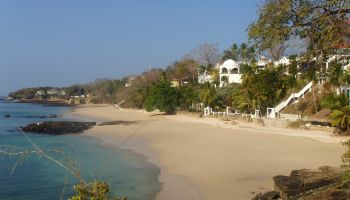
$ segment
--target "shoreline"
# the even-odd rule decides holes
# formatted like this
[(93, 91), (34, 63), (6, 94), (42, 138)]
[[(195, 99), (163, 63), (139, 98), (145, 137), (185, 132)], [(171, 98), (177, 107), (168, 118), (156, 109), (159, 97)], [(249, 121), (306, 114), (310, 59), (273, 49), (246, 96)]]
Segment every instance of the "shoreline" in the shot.
[[(201, 193), (197, 187), (190, 181), (186, 177), (169, 173), (166, 167), (160, 164), (159, 158), (154, 150), (150, 146), (150, 141), (146, 139), (138, 138), (135, 145), (130, 145), (124, 146), (120, 144), (124, 142), (122, 138), (113, 138), (116, 140), (110, 140), (105, 137), (100, 137), (96, 134), (99, 134), (93, 130), (87, 130), (80, 136), (95, 138), (103, 146), (107, 148), (117, 148), (125, 150), (134, 152), (140, 156), (147, 162), (151, 163), (155, 165), (160, 168), (160, 173), (158, 178), (162, 185), (161, 191), (157, 194), (155, 199), (158, 200), (199, 199), (203, 199)], [(89, 116), (78, 114), (74, 112), (85, 107), (83, 104), (79, 106), (73, 107), (68, 112), (64, 114), (66, 118), (73, 119), (77, 119), (87, 121), (91, 121), (104, 122), (109, 120), (109, 118), (98, 117), (89, 115)], [(99, 104), (95, 104), (94, 107), (105, 107), (110, 105)], [(144, 111), (138, 110), (132, 110), (139, 113)], [(182, 194), (177, 193), (181, 191)]]
[[(163, 185), (162, 191), (158, 194), (156, 199), (213, 199), (214, 197), (222, 199), (248, 199), (254, 196), (253, 192), (262, 192), (272, 188), (272, 176), (279, 174), (288, 174), (292, 169), (307, 168), (316, 168), (322, 165), (331, 165), (336, 166), (340, 164), (340, 156), (346, 149), (339, 143), (346, 138), (334, 137), (322, 131), (294, 130), (257, 126), (251, 123), (235, 125), (212, 118), (198, 118), (182, 115), (165, 116), (154, 113), (146, 113), (145, 111), (124, 109), (118, 110), (109, 105), (85, 105), (74, 107), (67, 116), (82, 119), (93, 119), (99, 121), (123, 120), (136, 121), (136, 125), (120, 125), (99, 127), (99, 126), (87, 131), (82, 135), (98, 138), (103, 144), (130, 150), (146, 156), (148, 161), (157, 165), (161, 170), (159, 178)], [(293, 147), (301, 145), (299, 150)]]

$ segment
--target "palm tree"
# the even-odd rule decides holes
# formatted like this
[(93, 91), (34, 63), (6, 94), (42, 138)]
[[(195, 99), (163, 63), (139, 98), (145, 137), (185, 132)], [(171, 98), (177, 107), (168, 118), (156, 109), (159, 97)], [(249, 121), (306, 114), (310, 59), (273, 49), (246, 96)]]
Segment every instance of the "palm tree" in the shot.
[(201, 89), (200, 88), (199, 94), (199, 98), (206, 106), (210, 106), (214, 101), (216, 97), (216, 95), (215, 88), (208, 83), (205, 83)]
[(350, 106), (345, 106), (340, 109), (334, 109), (329, 116), (329, 117), (332, 121), (331, 122), (333, 126), (337, 127), (337, 128), (340, 133), (344, 130), (348, 131), (347, 132), (348, 135), (349, 133), (350, 115)]
[(255, 74), (255, 66), (246, 64), (243, 64), (239, 67), (241, 67), (242, 77), (242, 83), (243, 85), (248, 87), (252, 84), (253, 78)]
[(347, 74), (343, 68), (343, 64), (339, 62), (333, 62), (329, 64), (328, 72), (329, 82), (334, 86), (337, 88), (343, 85), (347, 84)]
[(221, 58), (224, 60), (231, 59), (236, 60), (238, 59), (239, 51), (238, 45), (234, 43), (229, 50), (225, 50), (224, 53), (223, 57)]
[(248, 53), (248, 48), (246, 43), (241, 43), (239, 51), (240, 58), (241, 60), (246, 62), (247, 61)]

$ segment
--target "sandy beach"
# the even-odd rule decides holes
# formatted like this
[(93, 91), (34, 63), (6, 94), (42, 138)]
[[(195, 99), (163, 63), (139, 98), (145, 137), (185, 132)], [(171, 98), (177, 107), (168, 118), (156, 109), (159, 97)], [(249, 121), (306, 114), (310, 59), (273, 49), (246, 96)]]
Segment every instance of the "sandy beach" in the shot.
[(99, 122), (119, 120), (129, 121), (134, 123), (105, 126), (97, 126), (83, 134), (100, 139), (104, 144), (133, 150), (147, 156), (148, 160), (158, 165), (161, 169), (160, 179), (163, 184), (163, 189), (156, 199), (162, 200), (219, 199), (223, 200), (240, 199), (250, 199), (254, 196), (254, 192), (261, 192), (272, 189), (273, 185), (272, 177), (278, 174), (289, 175), (291, 170), (305, 168), (317, 168), (323, 165), (337, 166), (341, 164), (341, 155), (347, 150), (339, 143), (346, 138), (335, 137), (325, 132), (319, 131), (310, 131), (260, 127), (249, 123), (243, 123), (233, 124), (213, 118), (206, 119), (190, 117), (181, 115), (165, 116), (158, 113), (147, 113), (143, 111), (123, 109), (118, 110), (109, 105), (87, 105), (77, 107), (66, 116), (82, 119), (93, 119)]

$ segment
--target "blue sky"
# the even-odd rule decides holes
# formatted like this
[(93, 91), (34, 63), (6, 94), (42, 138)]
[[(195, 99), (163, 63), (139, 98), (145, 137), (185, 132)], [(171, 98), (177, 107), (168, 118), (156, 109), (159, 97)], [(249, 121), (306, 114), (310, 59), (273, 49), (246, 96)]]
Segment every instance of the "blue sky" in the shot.
[(28, 0), (22, 1), (0, 0), (0, 95), (7, 95), (9, 91), (25, 87), (46, 86), (66, 86), (76, 83), (85, 83), (93, 81), (98, 78), (120, 78), (127, 75), (140, 73), (150, 67), (165, 67), (174, 61), (181, 58), (192, 49), (203, 43), (217, 43), (221, 51), (227, 48), (234, 42), (239, 43), (247, 39), (246, 27), (257, 18), (257, 6), (261, 4), (261, 0), (219, 0), (215, 1), (185, 0), (172, 1), (168, 0), (105, 0), (101, 1), (85, 0), (63, 0), (59, 1), (41, 0)]

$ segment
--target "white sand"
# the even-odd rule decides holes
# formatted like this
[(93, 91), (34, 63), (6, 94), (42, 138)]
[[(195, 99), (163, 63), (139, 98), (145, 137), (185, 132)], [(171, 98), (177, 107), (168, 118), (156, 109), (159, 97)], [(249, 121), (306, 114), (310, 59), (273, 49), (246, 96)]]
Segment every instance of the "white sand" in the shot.
[(251, 192), (261, 192), (272, 189), (273, 185), (272, 177), (278, 174), (288, 175), (292, 169), (315, 168), (324, 165), (338, 166), (341, 162), (341, 155), (347, 150), (339, 142), (345, 138), (332, 137), (327, 133), (319, 131), (298, 131), (283, 129), (259, 127), (251, 124), (241, 124), (235, 125), (215, 119), (209, 119), (193, 118), (179, 115), (171, 116), (156, 115), (142, 111), (130, 110), (117, 110), (111, 106), (105, 105), (90, 105), (88, 106), (80, 106), (67, 116), (85, 119), (92, 118), (99, 121), (110, 121), (117, 120), (136, 121), (136, 124), (127, 125), (97, 126), (90, 130), (86, 134), (100, 139), (106, 144), (134, 150), (147, 156), (150, 161), (160, 166), (162, 171), (160, 178), (164, 185), (162, 190), (157, 199), (167, 200), (214, 199), (226, 200), (237, 199), (249, 199), (254, 196)]

